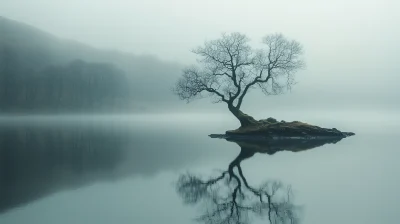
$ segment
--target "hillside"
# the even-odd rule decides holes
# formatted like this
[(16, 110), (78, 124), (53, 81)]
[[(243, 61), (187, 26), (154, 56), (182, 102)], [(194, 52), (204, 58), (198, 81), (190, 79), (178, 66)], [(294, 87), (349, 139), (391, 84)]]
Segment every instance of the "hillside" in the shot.
[[(150, 56), (138, 56), (131, 54), (114, 51), (99, 50), (75, 41), (65, 40), (25, 24), (0, 17), (0, 112), (41, 112), (45, 111), (56, 112), (96, 111), (101, 110), (122, 111), (133, 111), (144, 108), (153, 101), (162, 101), (167, 102), (174, 99), (169, 89), (173, 81), (170, 77), (174, 75), (179, 75), (180, 65), (162, 61)], [(72, 67), (79, 60), (81, 68), (75, 74)], [(75, 91), (76, 83), (80, 83), (79, 87), (82, 91)], [(152, 88), (157, 88), (158, 92), (148, 90)], [(77, 97), (76, 92), (83, 94)], [(100, 93), (105, 87), (107, 91)], [(54, 96), (58, 94), (62, 98)], [(70, 105), (71, 101), (75, 105)], [(109, 77), (105, 79), (100, 77)]]

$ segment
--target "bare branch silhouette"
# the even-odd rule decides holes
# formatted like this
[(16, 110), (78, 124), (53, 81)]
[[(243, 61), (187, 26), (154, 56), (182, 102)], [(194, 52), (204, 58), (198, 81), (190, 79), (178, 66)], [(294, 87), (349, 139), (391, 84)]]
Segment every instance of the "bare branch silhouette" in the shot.
[(227, 103), (228, 108), (231, 112), (240, 122), (242, 126), (250, 125), (256, 121), (253, 118), (243, 113), (240, 109), (244, 98), (251, 89), (258, 87), (267, 95), (274, 95), (283, 93), (286, 90), (290, 90), (293, 84), (295, 84), (294, 77), (295, 72), (302, 68), (304, 64), (302, 57), (303, 52), (300, 44), (296, 41), (286, 39), (282, 34), (275, 34), (267, 36), (263, 39), (264, 49), (254, 50), (249, 43), (249, 39), (246, 35), (239, 33), (232, 33), (230, 34), (223, 34), (221, 38), (205, 42), (203, 46), (197, 48), (192, 52), (199, 56), (198, 62), (199, 66), (192, 66), (184, 69), (182, 77), (178, 80), (175, 86), (174, 91), (181, 99), (189, 102), (194, 99), (206, 97), (211, 97), (214, 103), (222, 102)]

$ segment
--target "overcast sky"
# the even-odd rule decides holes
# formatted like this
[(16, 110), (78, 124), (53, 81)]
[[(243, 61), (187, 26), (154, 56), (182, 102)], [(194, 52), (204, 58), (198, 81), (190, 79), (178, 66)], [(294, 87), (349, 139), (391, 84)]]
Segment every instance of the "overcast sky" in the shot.
[(305, 97), (315, 100), (325, 98), (333, 104), (340, 101), (347, 101), (346, 105), (351, 105), (355, 102), (360, 105), (368, 105), (374, 103), (377, 107), (398, 108), (400, 93), (399, 75), (400, 67), (398, 56), (400, 49), (400, 1), (396, 0), (284, 0), (280, 1), (258, 0), (175, 0), (168, 1), (156, 0), (112, 0), (0, 0), (0, 15), (32, 25), (61, 37), (76, 40), (100, 48), (115, 49), (140, 54), (152, 54), (164, 59), (184, 64), (192, 63), (194, 58), (190, 50), (208, 40), (219, 37), (222, 32), (238, 31), (247, 34), (256, 46), (264, 35), (279, 32), (302, 43), (304, 47), (307, 68), (297, 74), (299, 84), (295, 87), (291, 97), (294, 103)]

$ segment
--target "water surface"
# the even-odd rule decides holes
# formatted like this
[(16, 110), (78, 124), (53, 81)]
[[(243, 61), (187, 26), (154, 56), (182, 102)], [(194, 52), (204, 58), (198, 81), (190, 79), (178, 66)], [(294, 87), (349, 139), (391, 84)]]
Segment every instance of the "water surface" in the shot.
[[(327, 224), (348, 223), (370, 224), (375, 223), (396, 223), (399, 209), (397, 191), (400, 187), (400, 177), (396, 174), (400, 167), (397, 161), (400, 154), (398, 147), (400, 140), (395, 132), (400, 127), (399, 123), (387, 122), (364, 123), (352, 121), (329, 121), (339, 128), (351, 128), (357, 135), (332, 144), (298, 152), (283, 151), (270, 155), (266, 153), (246, 153), (238, 144), (219, 139), (208, 138), (208, 134), (222, 132), (237, 125), (230, 121), (182, 118), (176, 117), (170, 120), (134, 118), (127, 117), (106, 119), (100, 118), (91, 119), (70, 117), (65, 119), (2, 119), (0, 130), (0, 224), (33, 223), (43, 224), (58, 223), (218, 223), (228, 219), (232, 222), (269, 223), (268, 208), (259, 203), (258, 193), (262, 188), (268, 195), (276, 191), (272, 200), (286, 215), (291, 213), (295, 219), (275, 219), (284, 222), (295, 220), (301, 223), (323, 223)], [(231, 214), (234, 191), (237, 184), (235, 177), (228, 175), (231, 168), (240, 179), (242, 190), (235, 197), (236, 206)], [(211, 186), (204, 191), (204, 185), (198, 184), (214, 181)], [(324, 125), (320, 120), (309, 121)]]

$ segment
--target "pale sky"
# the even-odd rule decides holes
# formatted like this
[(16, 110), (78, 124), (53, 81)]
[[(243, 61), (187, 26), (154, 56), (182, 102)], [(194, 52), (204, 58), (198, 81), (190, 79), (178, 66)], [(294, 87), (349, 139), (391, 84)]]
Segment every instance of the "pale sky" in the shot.
[[(191, 56), (189, 50), (200, 44), (205, 40), (217, 37), (223, 32), (237, 31), (245, 33), (257, 43), (261, 37), (269, 33), (280, 32), (303, 43), (307, 51), (320, 51), (325, 54), (332, 54), (341, 48), (345, 48), (354, 54), (359, 48), (383, 46), (386, 50), (395, 45), (400, 36), (400, 18), (399, 14), (400, 4), (398, 0), (336, 0), (332, 1), (314, 0), (287, 0), (279, 1), (257, 0), (174, 0), (170, 1), (156, 0), (67, 0), (0, 0), (0, 14), (6, 17), (30, 24), (64, 38), (74, 39), (97, 47), (117, 49), (142, 54), (154, 54), (162, 58), (184, 61)], [(342, 51), (342, 57), (350, 56)]]
[(174, 0), (170, 1), (154, 0), (112, 0), (0, 0), (0, 15), (12, 19), (29, 24), (63, 38), (73, 39), (100, 48), (121, 50), (137, 54), (152, 54), (166, 60), (180, 63), (185, 65), (194, 62), (194, 55), (189, 51), (207, 40), (219, 37), (221, 33), (235, 31), (244, 33), (250, 37), (254, 45), (259, 44), (264, 35), (279, 32), (300, 42), (304, 46), (307, 68), (297, 74), (298, 85), (294, 87), (293, 101), (297, 98), (309, 97), (315, 100), (322, 96), (333, 103), (348, 99), (347, 105), (355, 102), (367, 104), (372, 101), (377, 103), (382, 102), (389, 107), (397, 107), (400, 96), (400, 80), (399, 76), (400, 66), (398, 55), (400, 51), (400, 0), (285, 0), (279, 1), (257, 0)]

